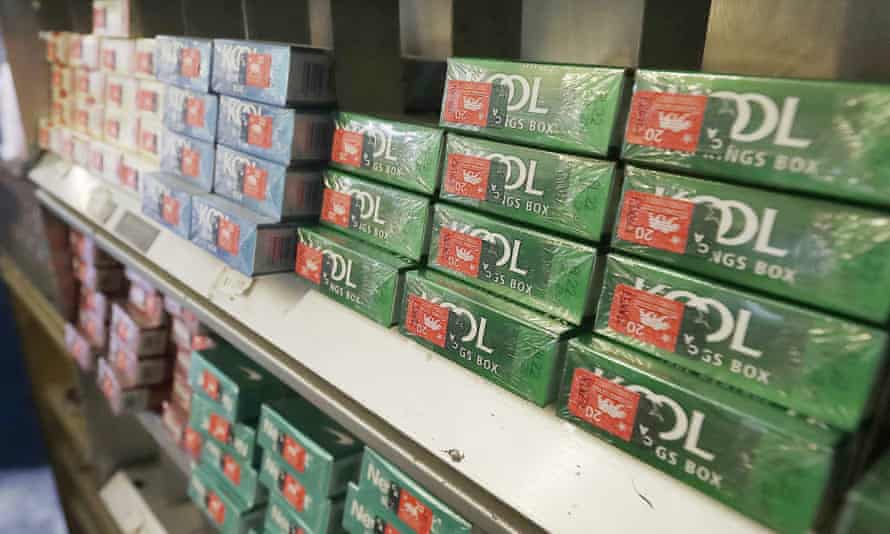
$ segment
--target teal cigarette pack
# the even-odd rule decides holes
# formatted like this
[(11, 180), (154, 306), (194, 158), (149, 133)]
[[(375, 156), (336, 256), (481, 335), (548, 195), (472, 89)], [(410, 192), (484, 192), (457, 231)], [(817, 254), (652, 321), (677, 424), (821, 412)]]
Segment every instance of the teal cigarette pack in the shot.
[(561, 387), (558, 414), (626, 452), (756, 520), (783, 533), (802, 533), (808, 531), (818, 511), (824, 491), (830, 481), (835, 446), (840, 437), (838, 433), (806, 422), (776, 407), (722, 387), (688, 372), (600, 338), (588, 337), (572, 340), (569, 344), (566, 369)]
[(444, 204), (436, 204), (428, 261), (429, 266), (501, 296), (578, 325), (592, 310), (590, 295), (596, 285), (597, 252), (593, 247), (550, 235)]
[(600, 241), (603, 235), (609, 233), (614, 196), (617, 192), (615, 163), (451, 134), (448, 134), (440, 198), (482, 211), (587, 241)]
[(425, 254), (432, 210), (430, 199), (421, 195), (353, 176), (333, 170), (326, 170), (324, 177), (324, 187), (320, 220), (322, 224), (392, 252), (417, 261)]
[(361, 458), (362, 444), (343, 427), (331, 419), (310, 403), (301, 398), (293, 397), (263, 405), (259, 425), (258, 444), (266, 450), (273, 451), (281, 457), (287, 469), (296, 475), (308, 491), (317, 496), (332, 496), (344, 493), (347, 482), (355, 478)]
[(408, 273), (402, 307), (401, 332), (427, 348), (443, 355), (488, 380), (542, 406), (554, 400), (563, 361), (566, 339), (573, 330), (570, 325), (432, 271)]
[(890, 126), (886, 112), (890, 105), (890, 86), (873, 84), (640, 70), (636, 75), (636, 83), (630, 108), (623, 152), (624, 159), (632, 162), (767, 187), (806, 192), (886, 206), (890, 205)]
[(857, 318), (879, 323), (890, 317), (890, 216), (874, 210), (686, 177), (659, 171), (627, 167), (613, 247), (686, 270)]
[(693, 276), (618, 255), (608, 255), (595, 328), (597, 333), (792, 409), (847, 430), (854, 430), (866, 412), (884, 358), (887, 335), (879, 330)]
[(473, 132), (483, 137), (555, 150), (604, 156), (610, 154), (619, 143), (622, 100), (627, 84), (625, 69), (584, 66), (513, 62), (490, 59), (448, 58), (447, 75), (440, 120), (440, 126)]

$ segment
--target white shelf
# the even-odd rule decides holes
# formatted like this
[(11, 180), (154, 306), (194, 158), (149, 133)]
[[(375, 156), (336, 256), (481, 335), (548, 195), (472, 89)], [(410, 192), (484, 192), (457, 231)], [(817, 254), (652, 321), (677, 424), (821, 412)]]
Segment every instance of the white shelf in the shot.
[[(41, 201), (75, 226), (92, 234), (113, 256), (143, 272), (164, 291), (187, 300), (210, 326), (380, 452), (485, 532), (597, 532), (760, 533), (767, 529), (556, 417), (551, 409), (541, 409), (489, 383), (449, 361), (331, 301), (289, 273), (256, 278), (242, 293), (227, 279), (232, 273), (220, 261), (164, 229), (142, 254), (114, 229), (128, 211), (138, 216), (138, 199), (75, 168), (66, 173), (66, 166), (45, 160), (31, 177), (42, 188)], [(446, 450), (458, 449), (464, 458), (454, 463)], [(102, 210), (111, 207), (111, 215), (103, 221)]]

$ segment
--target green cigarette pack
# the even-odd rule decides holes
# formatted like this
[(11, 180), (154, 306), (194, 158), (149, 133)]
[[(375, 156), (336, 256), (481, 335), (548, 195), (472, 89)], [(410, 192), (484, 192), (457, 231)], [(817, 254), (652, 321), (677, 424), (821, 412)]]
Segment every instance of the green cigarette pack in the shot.
[(566, 323), (500, 298), (451, 278), (430, 271), (408, 273), (401, 311), (400, 329), (403, 335), (410, 337), (425, 347), (449, 358), (488, 380), (503, 387), (540, 406), (550, 403), (555, 397), (567, 339), (574, 329)]
[(890, 86), (872, 84), (639, 70), (637, 74), (627, 125), (623, 155), (629, 161), (774, 188), (808, 192), (886, 206), (890, 205), (890, 124), (886, 119), (886, 110), (890, 105)]
[(882, 322), (890, 316), (890, 214), (841, 204), (691, 178), (658, 171), (627, 167), (613, 244), (616, 248), (694, 272), (867, 321)]
[(526, 228), (445, 204), (436, 204), (434, 213), (428, 265), (477, 286), (524, 305), (576, 324), (592, 312), (592, 299), (588, 298), (596, 283), (597, 252), (593, 247)]
[(890, 510), (887, 505), (890, 500), (890, 454), (885, 454), (847, 494), (842, 512), (836, 530), (836, 534), (886, 534), (890, 522)]
[(256, 443), (257, 438), (255, 429), (251, 425), (229, 421), (218, 405), (200, 394), (194, 393), (191, 399), (189, 418), (189, 426), (200, 433), (204, 437), (204, 441), (213, 440), (220, 445), (225, 453), (230, 454), (248, 465), (255, 465), (259, 455)]
[(189, 382), (194, 391), (217, 404), (226, 418), (232, 422), (253, 421), (258, 417), (262, 402), (288, 396), (290, 389), (252, 360), (227, 343), (219, 343), (213, 347), (193, 352), (189, 370)]
[(202, 511), (220, 534), (245, 534), (250, 528), (260, 528), (265, 514), (265, 508), (249, 508), (222, 487), (224, 483), (205, 466), (200, 464), (192, 470), (189, 482), (188, 495), (197, 507)]
[[(269, 498), (264, 526), (264, 534), (313, 534), (317, 532), (321, 534), (339, 534), (345, 532), (340, 521), (331, 522), (328, 526), (326, 531), (313, 531), (291, 507), (289, 503), (280, 495), (273, 492)], [(332, 506), (337, 510), (342, 510), (343, 500), (332, 502)], [(338, 517), (342, 511), (335, 513)]]
[(605, 156), (620, 144), (620, 124), (623, 95), (628, 89), (625, 69), (584, 66), (513, 62), (491, 59), (449, 58), (447, 62), (447, 75), (440, 119), (440, 126), (474, 132), (484, 137), (562, 151)]
[(372, 450), (366, 447), (363, 458), (358, 486), (360, 494), (369, 496), (361, 499), (367, 505), (381, 508), (390, 511), (411, 530), (417, 533), (442, 534), (469, 533), (473, 527), (468, 522), (430, 494), (422, 487)]
[(883, 331), (776, 300), (619, 255), (609, 254), (594, 328), (597, 333), (792, 409), (847, 430), (853, 430), (868, 410), (870, 396), (875, 385), (884, 356), (887, 337)]
[(239, 498), (241, 502), (251, 508), (266, 501), (267, 495), (266, 488), (259, 484), (258, 472), (251, 464), (226, 451), (216, 441), (207, 439), (204, 443), (201, 458), (201, 462), (224, 483), (231, 494)]
[(363, 502), (360, 489), (353, 483), (349, 483), (348, 487), (343, 515), (343, 528), (351, 534), (412, 534), (412, 530), (408, 527), (390, 510), (382, 507), (377, 502)]
[(346, 171), (427, 195), (432, 195), (438, 187), (439, 173), (444, 133), (438, 128), (388, 120), (354, 113), (338, 112), (335, 121), (335, 129), (331, 152), (330, 165)]
[(613, 202), (613, 195), (617, 193), (615, 163), (451, 134), (446, 135), (446, 153), (443, 171), (442, 186), (439, 193), (441, 199), (471, 207), (475, 209), (587, 241), (598, 241), (609, 232)]
[(802, 533), (808, 530), (816, 515), (826, 487), (830, 480), (835, 446), (841, 436), (836, 432), (804, 421), (774, 406), (722, 387), (688, 372), (600, 338), (587, 336), (569, 342), (566, 368), (560, 392), (558, 415), (573, 422), (628, 453), (758, 521), (783, 533)]
[(330, 525), (340, 525), (342, 512), (342, 499), (333, 501), (330, 497), (310, 493), (290, 471), (284, 459), (269, 449), (264, 449), (260, 472), (260, 480), (268, 489), (270, 493), (270, 499), (278, 497), (286, 503), (285, 508), (298, 517), (312, 533), (321, 533), (326, 532)]
[(385, 326), (392, 326), (397, 321), (397, 308), (402, 290), (404, 271), (415, 267), (415, 262), (361, 241), (325, 228), (318, 227), (312, 228), (299, 228), (296, 262), (296, 274), (313, 283), (324, 293), (333, 299)]
[(362, 443), (349, 432), (310, 403), (299, 396), (267, 404), (262, 407), (257, 441), (260, 446), (279, 455), (283, 460), (286, 468), (296, 476), (309, 493), (319, 496), (332, 496), (344, 493), (347, 482), (355, 478), (361, 459)]
[(337, 230), (392, 252), (418, 261), (426, 252), (431, 213), (431, 201), (427, 197), (329, 169), (324, 174), (324, 187), (320, 222)]

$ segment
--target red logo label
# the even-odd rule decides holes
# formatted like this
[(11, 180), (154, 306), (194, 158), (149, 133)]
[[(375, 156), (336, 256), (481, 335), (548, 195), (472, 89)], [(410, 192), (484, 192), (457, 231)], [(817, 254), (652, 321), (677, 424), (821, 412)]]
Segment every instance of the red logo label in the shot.
[(209, 433), (214, 439), (223, 444), (227, 444), (229, 439), (229, 435), (231, 428), (231, 424), (223, 417), (215, 413), (210, 415), (209, 428)]
[(492, 87), (492, 83), (454, 80), (447, 81), (445, 108), (443, 113), (446, 122), (476, 126), (485, 127), (487, 123)]
[(212, 491), (207, 493), (207, 510), (211, 518), (219, 525), (223, 525), (225, 521), (225, 506), (219, 497)]
[(141, 148), (145, 151), (152, 154), (157, 154), (158, 148), (157, 136), (155, 132), (146, 129), (142, 130), (140, 125), (141, 132), (139, 138)]
[(323, 200), (321, 214), (321, 219), (345, 228), (349, 226), (349, 219), (351, 208), (351, 195), (347, 193), (336, 191), (331, 189), (325, 188), (323, 194)]
[(244, 170), (243, 194), (260, 201), (265, 200), (267, 187), (267, 171), (252, 164), (248, 164)]
[(286, 499), (297, 511), (302, 512), (304, 511), (306, 490), (293, 476), (286, 472), (282, 484), (282, 494)]
[(123, 349), (119, 349), (117, 353), (116, 358), (116, 365), (119, 371), (124, 375), (128, 375), (128, 358), (126, 353)]
[(109, 96), (109, 100), (115, 103), (119, 106), (122, 105), (122, 95), (123, 89), (121, 84), (115, 83), (111, 83), (108, 88)]
[(440, 347), (445, 347), (447, 329), (449, 318), (449, 309), (428, 301), (414, 294), (409, 294), (406, 312), (405, 323), (406, 330)]
[(81, 323), (85, 333), (89, 339), (93, 342), (94, 345), (101, 345), (102, 341), (97, 334), (99, 333), (99, 328), (97, 323), (97, 319), (93, 316), (88, 316), (84, 315)]
[(626, 135), (626, 143), (694, 153), (697, 148), (708, 99), (706, 95), (690, 95), (654, 92), (650, 91), (640, 91), (633, 94)]
[(51, 74), (51, 87), (56, 88), (60, 88), (62, 81), (62, 73), (61, 69), (57, 67), (53, 67)]
[(105, 49), (101, 51), (102, 61), (102, 65), (107, 69), (111, 70), (115, 70), (116, 66), (116, 55), (114, 50), (110, 49)]
[(120, 340), (126, 343), (129, 341), (130, 335), (130, 330), (126, 321), (120, 319), (117, 324), (116, 333)]
[(89, 75), (87, 71), (81, 71), (77, 74), (76, 83), (77, 87), (77, 91), (81, 93), (89, 93)]
[(104, 167), (104, 156), (102, 152), (98, 151), (92, 151), (90, 154), (90, 165), (91, 169), (98, 173), (102, 174)]
[(232, 255), (237, 255), (240, 247), (240, 226), (236, 223), (228, 219), (220, 217), (217, 239), (217, 246)]
[(685, 308), (683, 303), (665, 298), (624, 284), (620, 284), (615, 287), (609, 314), (609, 326), (615, 331), (665, 350), (674, 352)]
[(486, 197), (491, 161), (484, 158), (458, 154), (449, 154), (448, 159), (444, 187), (448, 193), (484, 201)]
[(205, 105), (203, 99), (194, 97), (187, 97), (185, 105), (186, 105), (186, 122), (190, 127), (203, 128), (205, 124), (204, 114), (205, 116)]
[(223, 471), (226, 477), (233, 482), (236, 486), (240, 485), (240, 466), (229, 454), (224, 455), (222, 460), (223, 464)]
[(433, 511), (426, 506), (407, 491), (402, 488), (399, 501), (397, 516), (417, 534), (429, 534), (432, 524), (434, 516)]
[(331, 159), (336, 162), (346, 165), (357, 167), (361, 166), (361, 162), (363, 142), (363, 134), (340, 129), (336, 129), (333, 136)]
[(106, 120), (105, 126), (105, 130), (106, 136), (110, 137), (116, 140), (119, 138), (120, 125), (118, 121), (113, 119), (108, 119), (110, 120)]
[(154, 75), (153, 60), (153, 53), (141, 51), (137, 53), (136, 60), (136, 64), (137, 72), (148, 75)]
[(125, 187), (136, 190), (138, 189), (137, 176), (135, 169), (127, 165), (122, 160), (118, 166), (118, 173), (119, 183)]
[(71, 347), (70, 352), (81, 368), (87, 370), (91, 367), (91, 363), (89, 359), (89, 348), (86, 341), (79, 337), (76, 337), (73, 342), (73, 346)]
[(289, 436), (285, 434), (283, 446), (281, 452), (283, 459), (291, 466), (299, 472), (304, 472), (307, 453), (305, 449), (295, 440)]
[(296, 273), (300, 276), (316, 284), (320, 284), (323, 264), (323, 254), (321, 250), (313, 248), (301, 242), (297, 245)]
[(572, 414), (601, 429), (626, 441), (630, 441), (632, 437), (640, 396), (639, 394), (604, 378), (587, 369), (577, 368), (574, 371), (568, 403), (568, 409)]
[(104, 7), (93, 7), (93, 25), (94, 29), (101, 30), (106, 29), (106, 11)]
[(192, 458), (196, 459), (200, 457), (202, 441), (201, 435), (191, 427), (187, 427), (185, 431), (183, 446)]
[(693, 202), (637, 191), (625, 191), (623, 199), (617, 234), (618, 239), (680, 254), (685, 252), (690, 227), (695, 206)]
[(88, 111), (81, 109), (76, 110), (75, 121), (76, 124), (83, 129), (86, 129), (88, 126)]
[(165, 193), (162, 196), (162, 219), (168, 223), (175, 226), (179, 224), (180, 220), (180, 204), (179, 200)]
[(70, 51), (69, 55), (71, 59), (82, 59), (82, 38), (80, 37), (70, 36)]
[(468, 235), (449, 228), (441, 227), (439, 235), (437, 262), (446, 268), (474, 277), (478, 277), (482, 243), (481, 238)]
[(219, 401), (220, 392), (219, 381), (209, 370), (204, 370), (201, 379), (201, 386), (210, 398), (216, 401)]
[(196, 78), (200, 75), (201, 65), (201, 55), (199, 50), (195, 48), (182, 48), (180, 51), (180, 75), (191, 78)]
[(182, 149), (180, 169), (183, 175), (196, 178), (200, 175), (200, 154), (196, 151), (184, 145)]
[(272, 117), (253, 114), (249, 114), (248, 119), (248, 127), (247, 140), (248, 144), (265, 148), (270, 148), (272, 143)]
[(140, 89), (137, 94), (137, 106), (140, 111), (153, 112), (157, 111), (157, 93), (151, 90), (145, 89)]
[(266, 88), (270, 87), (271, 81), (270, 72), (271, 74), (271, 55), (267, 54), (249, 53), (247, 57), (246, 74), (245, 79), (246, 85), (261, 88)]
[(116, 397), (116, 390), (115, 385), (110, 376), (106, 375), (102, 378), (102, 390), (107, 399), (111, 402), (114, 402), (114, 398)]

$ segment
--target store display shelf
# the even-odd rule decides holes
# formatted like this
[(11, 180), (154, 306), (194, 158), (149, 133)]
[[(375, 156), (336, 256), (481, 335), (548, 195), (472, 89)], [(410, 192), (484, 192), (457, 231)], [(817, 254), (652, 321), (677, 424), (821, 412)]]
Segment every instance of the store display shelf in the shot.
[(140, 216), (137, 197), (48, 155), (29, 175), (41, 188), (37, 195), (45, 205), (76, 228), (94, 236), (100, 246), (153, 281), (163, 291), (190, 304), (203, 321), (398, 466), (485, 532), (610, 532), (757, 533), (767, 529), (554, 416), (552, 407), (543, 410), (489, 383), (445, 359), (335, 303), (290, 273), (246, 279), (208, 254)]
[(165, 427), (161, 419), (157, 414), (150, 412), (139, 412), (135, 416), (139, 422), (158, 444), (161, 449), (183, 475), (185, 481), (191, 473), (192, 462), (183, 449), (174, 441)]

